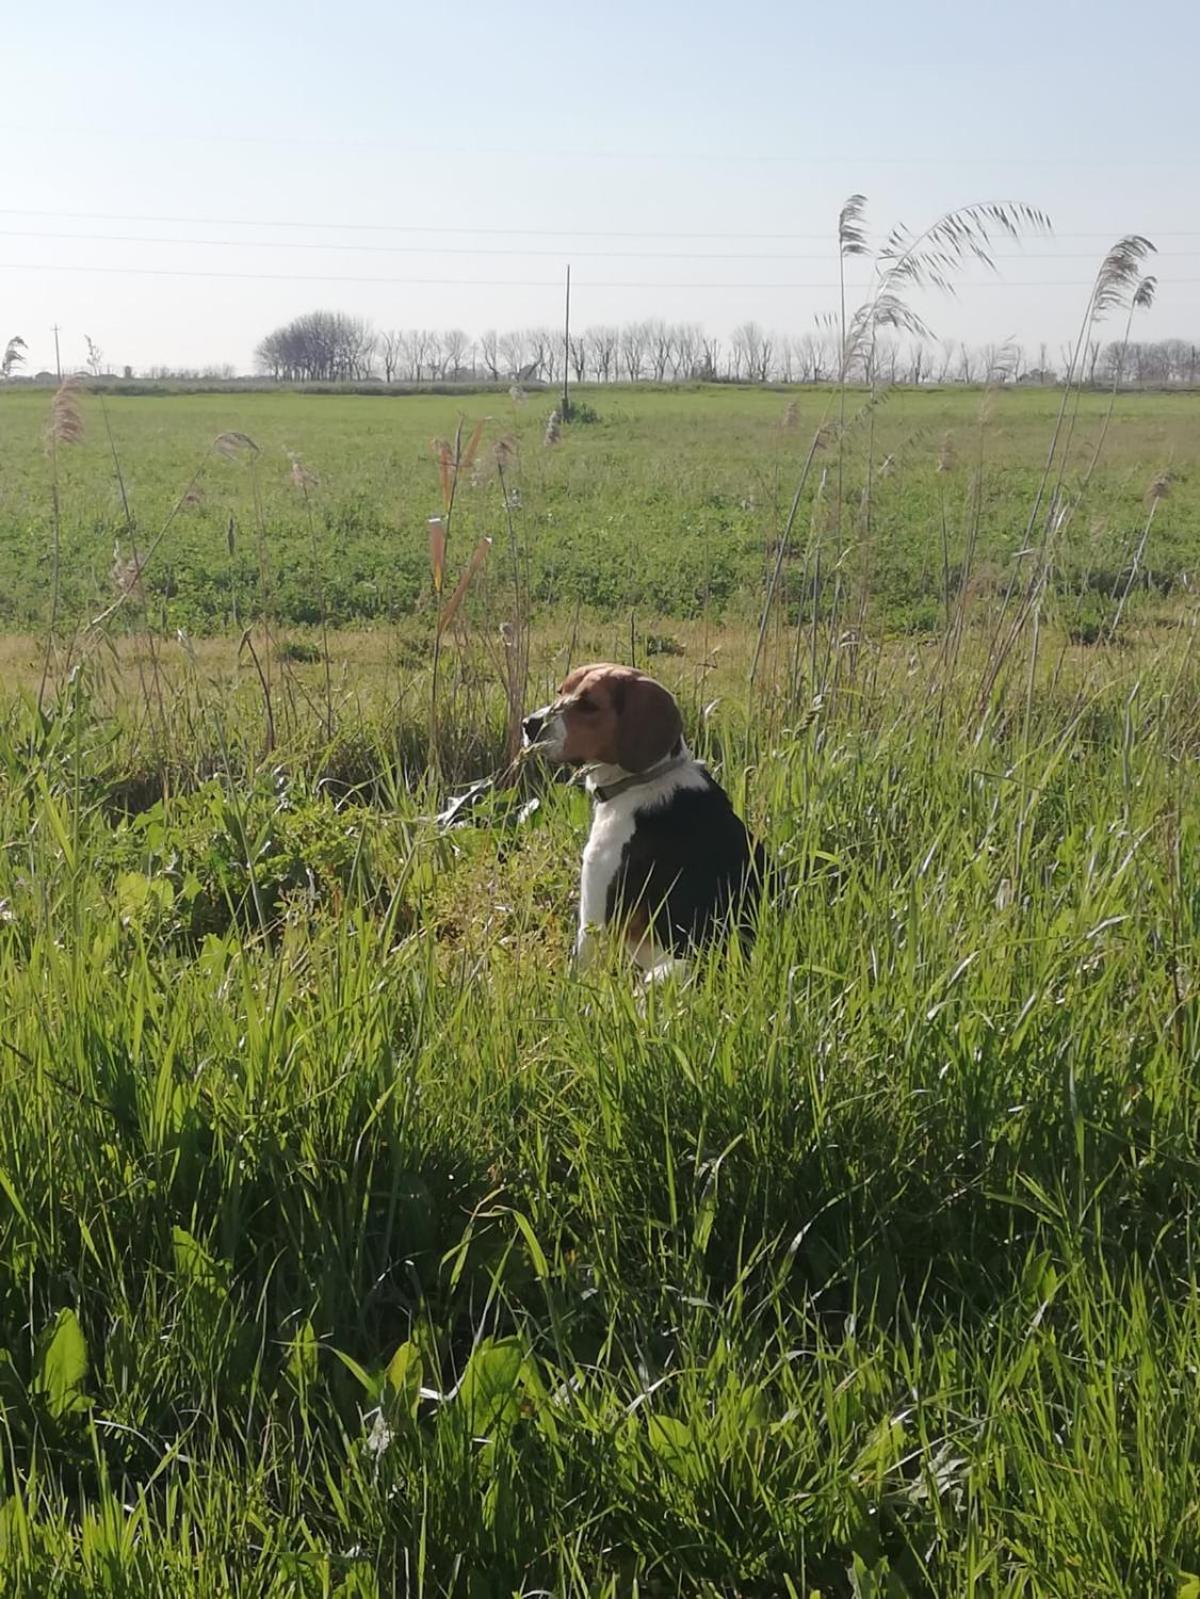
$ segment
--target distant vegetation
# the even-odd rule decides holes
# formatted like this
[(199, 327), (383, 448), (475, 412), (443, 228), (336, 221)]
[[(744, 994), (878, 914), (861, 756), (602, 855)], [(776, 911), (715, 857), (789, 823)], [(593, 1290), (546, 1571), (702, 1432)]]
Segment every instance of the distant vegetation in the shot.
[[(359, 319), (332, 312), (314, 312), (267, 336), (255, 352), (257, 380), (288, 384), (510, 387), (514, 384), (558, 384), (562, 379), (564, 343), (561, 331), (536, 327), (500, 334), (489, 330), (475, 339), (460, 329), (377, 332)], [(820, 384), (837, 380), (837, 332), (823, 327), (797, 337), (768, 331), (751, 322), (740, 325), (728, 339), (710, 337), (698, 326), (651, 319), (621, 326), (590, 327), (571, 338), (568, 372), (572, 382), (595, 384), (682, 384), (700, 382), (789, 385)], [(1068, 348), (925, 339), (898, 341), (882, 339), (853, 381), (929, 386), (1014, 384), (1045, 387), (1063, 381), (1072, 354)], [(1200, 341), (1171, 338), (1155, 341), (1089, 340), (1078, 379), (1090, 387), (1190, 388), (1200, 386)], [(80, 373), (108, 385), (144, 381), (195, 385), (252, 384), (256, 379), (227, 364), (191, 366), (152, 365), (139, 374)], [(15, 364), (2, 377), (21, 379)]]

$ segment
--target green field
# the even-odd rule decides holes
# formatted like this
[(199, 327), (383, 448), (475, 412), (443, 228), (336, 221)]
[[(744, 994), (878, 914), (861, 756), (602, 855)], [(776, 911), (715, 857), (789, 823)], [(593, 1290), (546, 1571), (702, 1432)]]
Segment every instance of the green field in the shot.
[[(497, 411), (450, 528), (447, 589), (481, 533), (496, 541), (432, 668), (435, 611), (425, 522), (443, 503), (428, 439), (454, 432), (452, 400), (240, 395), (110, 398), (106, 406), (134, 524), (126, 523), (99, 399), (84, 398), (85, 440), (58, 448), (60, 585), (52, 638), (54, 536), (43, 395), (0, 394), (0, 1073), (0, 1594), (86, 1596), (745, 1596), (1172, 1596), (1200, 1594), (1200, 671), (1195, 656), (1199, 397), (1122, 395), (1090, 478), (1107, 399), (1084, 397), (1050, 526), (1030, 516), (1060, 397), (1053, 392), (895, 394), (816, 453), (789, 549), (778, 552), (782, 523), (827, 396), (744, 391), (590, 395), (602, 418), (542, 445), (548, 400), (464, 399), (468, 420)], [(516, 686), (536, 704), (572, 660), (634, 654), (679, 692), (688, 730), (781, 865), (752, 954), (702, 961), (688, 987), (640, 995), (618, 964), (581, 978), (567, 969), (586, 797), (532, 766), (504, 772), (511, 639), (531, 657)], [(94, 629), (80, 625), (113, 604), (112, 547), (151, 549), (143, 589)], [(207, 458), (195, 496), (155, 540), (214, 436), (232, 429), (260, 446)], [(495, 773), (497, 784), (451, 828), (435, 820), (457, 783)], [(510, 526), (489, 449), (512, 434)], [(783, 577), (751, 681), (766, 571)], [(320, 483), (291, 482), (288, 448)]]
[[(220, 631), (268, 607), (282, 622), (315, 623), (319, 576), (330, 621), (341, 624), (396, 619), (429, 599), (425, 522), (441, 504), (429, 440), (489, 415), (487, 445), (508, 437), (516, 448), (509, 470), (536, 603), (556, 615), (572, 605), (683, 617), (734, 614), (753, 602), (812, 435), (831, 409), (829, 392), (709, 388), (682, 392), (591, 391), (598, 422), (570, 427), (558, 448), (542, 445), (553, 396), (537, 392), (518, 405), (507, 395), (368, 397), (281, 393), (88, 398), (84, 441), (62, 455), (63, 608), (72, 620), (108, 601), (114, 544), (130, 545), (114, 461), (114, 446), (138, 535), (147, 544), (202, 467), (145, 578), (157, 621), (168, 630)], [(1003, 589), (1025, 525), (1061, 398), (1052, 390), (897, 392), (861, 411), (865, 398), (851, 394), (841, 469), (847, 510), (839, 533), (828, 515), (839, 467), (829, 446), (816, 456), (800, 516), (800, 543), (823, 547), (830, 571), (862, 537), (861, 495), (870, 464), (871, 606), (888, 625), (919, 631), (937, 625), (944, 592), (942, 534), (955, 572), (974, 525), (981, 583)], [(1160, 591), (1175, 585), (1195, 561), (1200, 492), (1193, 468), (1200, 453), (1200, 394), (1120, 395), (1087, 495), (1057, 541), (1065, 588), (1087, 594), (1094, 609), (1120, 584), (1154, 475), (1172, 469), (1183, 478), (1159, 512), (1145, 571)], [(0, 391), (0, 627), (23, 630), (43, 623), (49, 608), (52, 544), (44, 434), (49, 399), (44, 392)], [(499, 489), (486, 447), (476, 473), (464, 479), (459, 515), (472, 532), (507, 536)], [(1072, 421), (1069, 487), (1081, 481), (1102, 431), (1108, 397), (1088, 393)], [(246, 458), (203, 457), (217, 434), (241, 430), (260, 446), (253, 486)], [(307, 506), (291, 481), (290, 451), (319, 479)]]

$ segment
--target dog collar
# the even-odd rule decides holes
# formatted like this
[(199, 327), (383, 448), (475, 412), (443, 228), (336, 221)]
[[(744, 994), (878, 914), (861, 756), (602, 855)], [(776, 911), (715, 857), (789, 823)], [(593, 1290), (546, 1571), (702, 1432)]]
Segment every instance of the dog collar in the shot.
[(692, 764), (693, 759), (687, 752), (681, 752), (643, 772), (630, 774), (608, 785), (592, 787), (591, 794), (597, 803), (605, 803), (636, 787), (647, 785), (683, 766)]

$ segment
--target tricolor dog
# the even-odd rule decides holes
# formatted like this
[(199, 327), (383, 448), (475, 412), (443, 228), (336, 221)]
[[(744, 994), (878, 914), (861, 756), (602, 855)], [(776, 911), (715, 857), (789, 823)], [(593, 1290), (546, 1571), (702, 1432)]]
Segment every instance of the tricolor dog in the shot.
[(595, 810), (583, 857), (576, 959), (584, 967), (595, 957), (599, 933), (614, 927), (634, 960), (649, 976), (661, 975), (698, 946), (733, 929), (747, 937), (764, 872), (763, 848), (750, 840), (726, 793), (687, 749), (677, 701), (660, 683), (632, 668), (602, 662), (577, 668), (564, 680), (554, 701), (529, 715), (523, 723), (526, 744), (552, 760), (582, 768)]

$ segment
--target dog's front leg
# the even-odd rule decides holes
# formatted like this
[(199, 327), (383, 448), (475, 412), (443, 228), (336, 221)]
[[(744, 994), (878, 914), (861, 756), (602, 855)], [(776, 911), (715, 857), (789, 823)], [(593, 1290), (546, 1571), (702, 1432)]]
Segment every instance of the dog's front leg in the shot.
[(573, 959), (575, 969), (583, 973), (595, 964), (599, 945), (599, 940), (594, 928), (581, 920), (574, 946)]

